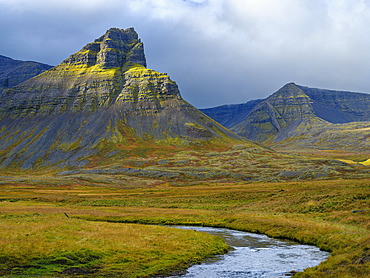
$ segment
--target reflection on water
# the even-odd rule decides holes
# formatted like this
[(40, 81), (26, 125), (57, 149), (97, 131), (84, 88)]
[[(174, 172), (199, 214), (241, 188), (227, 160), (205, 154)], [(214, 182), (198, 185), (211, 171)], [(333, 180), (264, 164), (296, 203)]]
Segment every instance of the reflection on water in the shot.
[(291, 241), (268, 238), (267, 236), (220, 228), (198, 227), (177, 226), (177, 228), (190, 229), (205, 232), (222, 237), (225, 241), (232, 249), (228, 254), (220, 256), (214, 259), (201, 264), (190, 267), (185, 275), (172, 277), (193, 277), (200, 278), (204, 277), (211, 278), (224, 278), (228, 277), (233, 278), (249, 277), (253, 278), (262, 277), (270, 278), (275, 277), (287, 277), (286, 274), (291, 271), (301, 271), (306, 268), (312, 267), (317, 265), (328, 258), (329, 252), (320, 251), (316, 246), (301, 245)]

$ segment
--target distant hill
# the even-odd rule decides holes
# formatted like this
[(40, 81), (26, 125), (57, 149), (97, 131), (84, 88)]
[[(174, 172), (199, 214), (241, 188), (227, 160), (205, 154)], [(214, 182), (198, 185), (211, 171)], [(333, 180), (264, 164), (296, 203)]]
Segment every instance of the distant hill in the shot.
[[(288, 83), (265, 100), (252, 101), (245, 104), (229, 106), (223, 106), (202, 110), (208, 115), (223, 124), (232, 131), (251, 140), (271, 144), (288, 140), (298, 146), (306, 145), (317, 146), (352, 148), (369, 149), (369, 131), (365, 125), (370, 121), (370, 94), (310, 88), (292, 83)], [(351, 130), (352, 132), (343, 132)]]
[(123, 146), (132, 147), (140, 143), (144, 146), (152, 142), (169, 145), (201, 142), (237, 140), (241, 139), (182, 99), (176, 83), (166, 74), (147, 69), (143, 45), (134, 29), (130, 28), (125, 30), (112, 28), (93, 42), (88, 44), (59, 65), (46, 71), (39, 75), (3, 92), (0, 99), (0, 166), (28, 168), (38, 166), (80, 166), (89, 163), (89, 157), (99, 155), (100, 161), (105, 155), (109, 157)]
[(4, 89), (13, 87), (41, 73), (53, 67), (52, 66), (36, 62), (28, 61), (24, 61), (16, 60), (0, 55), (0, 93)]
[(307, 88), (293, 83), (289, 83), (255, 107), (244, 120), (232, 129), (236, 133), (255, 141), (263, 141), (273, 136), (276, 136), (276, 141), (280, 141), (292, 136), (298, 136), (304, 133), (307, 128), (321, 124), (328, 123), (347, 123), (357, 121), (370, 121), (370, 96), (369, 94)]
[(228, 128), (231, 129), (243, 121), (246, 117), (253, 109), (253, 108), (265, 100), (259, 99), (257, 100), (253, 100), (246, 103), (239, 104), (225, 105), (220, 106), (211, 108), (201, 109), (199, 110), (201, 111), (219, 123)]

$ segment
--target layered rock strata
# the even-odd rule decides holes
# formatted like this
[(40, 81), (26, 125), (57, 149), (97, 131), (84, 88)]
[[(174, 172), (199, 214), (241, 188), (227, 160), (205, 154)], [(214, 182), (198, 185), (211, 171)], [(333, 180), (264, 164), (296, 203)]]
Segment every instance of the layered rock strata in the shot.
[(37, 165), (68, 165), (77, 166), (86, 164), (90, 155), (98, 152), (104, 142), (108, 144), (130, 144), (128, 138), (145, 138), (155, 141), (172, 141), (227, 140), (238, 137), (227, 130), (182, 99), (177, 86), (167, 75), (147, 68), (143, 45), (133, 27), (125, 30), (113, 28), (92, 43), (88, 44), (59, 65), (11, 89), (7, 90), (1, 95), (0, 112), (0, 143), (1, 167), (13, 166), (27, 168)]

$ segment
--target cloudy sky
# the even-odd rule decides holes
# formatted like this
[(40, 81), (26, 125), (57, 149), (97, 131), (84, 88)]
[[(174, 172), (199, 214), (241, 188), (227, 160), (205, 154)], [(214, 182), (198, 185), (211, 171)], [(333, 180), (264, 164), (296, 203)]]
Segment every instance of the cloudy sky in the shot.
[(370, 92), (370, 0), (103, 0), (0, 0), (0, 54), (16, 59), (37, 61), (53, 65), (57, 65), (70, 55), (100, 36), (111, 27), (125, 28), (134, 27), (144, 43), (148, 67), (168, 74), (178, 84), (183, 97), (197, 107), (201, 108), (234, 103), (241, 103), (253, 99), (264, 98), (276, 91), (286, 83), (291, 82), (312, 87), (347, 90), (362, 92)]

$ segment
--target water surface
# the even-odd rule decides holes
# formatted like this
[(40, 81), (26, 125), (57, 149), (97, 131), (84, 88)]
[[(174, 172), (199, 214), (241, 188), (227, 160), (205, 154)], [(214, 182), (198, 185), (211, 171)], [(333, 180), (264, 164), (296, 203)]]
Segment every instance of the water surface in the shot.
[(222, 237), (225, 241), (232, 249), (228, 254), (217, 256), (215, 259), (209, 260), (199, 265), (195, 265), (189, 268), (186, 274), (178, 276), (172, 276), (173, 278), (178, 277), (186, 278), (195, 277), (200, 278), (204, 277), (211, 278), (240, 278), (244, 277), (259, 278), (287, 277), (291, 271), (302, 271), (307, 268), (319, 265), (320, 263), (328, 258), (329, 252), (320, 251), (316, 246), (303, 245), (287, 240), (278, 240), (262, 235), (221, 228), (200, 227), (176, 226), (177, 228), (188, 229), (204, 232)]

